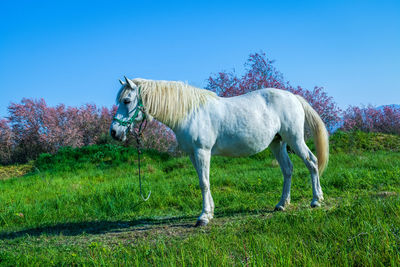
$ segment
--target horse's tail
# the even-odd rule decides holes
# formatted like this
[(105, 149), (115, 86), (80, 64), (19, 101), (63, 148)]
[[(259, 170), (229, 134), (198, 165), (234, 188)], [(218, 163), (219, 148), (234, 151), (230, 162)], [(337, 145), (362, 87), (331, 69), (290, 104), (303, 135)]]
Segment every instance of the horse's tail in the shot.
[(318, 163), (319, 176), (320, 174), (321, 176), (323, 172), (327, 165), (329, 157), (329, 138), (327, 130), (325, 125), (321, 118), (318, 114), (304, 98), (300, 96), (296, 95), (303, 107), (305, 114), (305, 122), (311, 130), (316, 148)]

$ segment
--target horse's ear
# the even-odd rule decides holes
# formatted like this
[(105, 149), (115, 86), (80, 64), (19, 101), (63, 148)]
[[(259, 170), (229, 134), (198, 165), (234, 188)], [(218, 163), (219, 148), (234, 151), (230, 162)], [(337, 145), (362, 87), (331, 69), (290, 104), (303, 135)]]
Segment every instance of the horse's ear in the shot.
[(136, 86), (133, 81), (129, 79), (125, 76), (124, 76), (126, 83), (127, 84), (128, 84), (131, 89), (137, 88), (136, 87)]
[(119, 79), (120, 84), (124, 86), (125, 86), (126, 83)]

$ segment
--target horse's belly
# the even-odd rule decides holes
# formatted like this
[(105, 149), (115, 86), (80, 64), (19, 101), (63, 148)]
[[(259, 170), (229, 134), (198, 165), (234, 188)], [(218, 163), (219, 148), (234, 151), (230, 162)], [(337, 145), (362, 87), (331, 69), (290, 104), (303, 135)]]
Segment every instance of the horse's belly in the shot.
[(253, 135), (239, 136), (226, 136), (219, 138), (215, 144), (212, 149), (212, 154), (215, 155), (231, 156), (236, 157), (253, 155), (266, 149), (272, 140), (272, 136), (264, 133), (262, 136)]
[(248, 156), (253, 155), (264, 150), (269, 146), (267, 145), (266, 145), (262, 147), (253, 148), (255, 147), (240, 147), (240, 149), (233, 149), (230, 147), (218, 147), (214, 149), (213, 147), (212, 151), (212, 155), (217, 155), (233, 157), (237, 157)]
[(266, 149), (279, 129), (279, 118), (276, 116), (261, 104), (255, 102), (256, 109), (236, 110), (232, 108), (227, 112), (218, 129), (216, 141), (212, 149), (212, 153), (217, 155), (234, 156), (247, 156), (255, 154)]

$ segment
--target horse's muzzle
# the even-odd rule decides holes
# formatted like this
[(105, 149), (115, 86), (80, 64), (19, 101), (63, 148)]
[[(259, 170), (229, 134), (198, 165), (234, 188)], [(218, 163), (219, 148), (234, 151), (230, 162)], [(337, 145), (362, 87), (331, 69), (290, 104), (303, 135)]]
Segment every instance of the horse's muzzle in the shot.
[(115, 130), (111, 130), (110, 133), (110, 134), (115, 140), (116, 136), (116, 131)]
[(110, 134), (113, 139), (119, 141), (125, 141), (126, 139), (126, 134), (122, 131), (118, 131), (114, 129), (110, 129)]

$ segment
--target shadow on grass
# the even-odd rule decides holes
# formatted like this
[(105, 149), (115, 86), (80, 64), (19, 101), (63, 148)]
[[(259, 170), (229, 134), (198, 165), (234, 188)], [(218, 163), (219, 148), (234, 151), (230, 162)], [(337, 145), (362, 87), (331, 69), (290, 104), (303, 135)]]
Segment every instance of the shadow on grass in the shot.
[[(52, 235), (77, 236), (83, 234), (101, 235), (107, 233), (115, 233), (125, 231), (139, 231), (150, 230), (156, 226), (162, 226), (188, 228), (195, 228), (196, 216), (180, 216), (176, 217), (156, 218), (144, 218), (130, 221), (126, 220), (112, 221), (100, 221), (80, 222), (62, 223), (51, 226), (46, 226), (29, 229), (13, 232), (6, 232), (0, 233), (0, 240), (13, 239), (21, 237), (27, 237), (46, 235)], [(274, 211), (268, 210), (256, 210), (248, 211), (245, 210), (241, 211), (226, 211), (215, 214), (215, 218), (223, 218), (236, 217), (248, 215), (255, 215), (260, 214), (271, 213)]]

